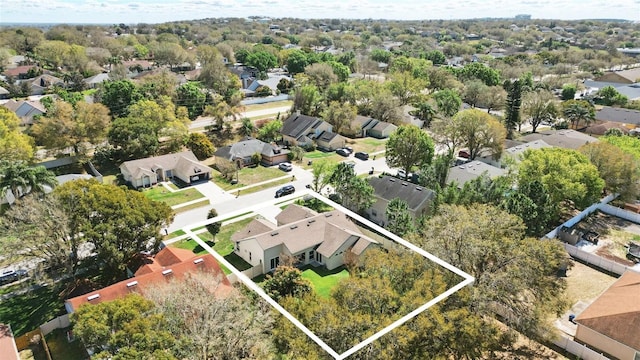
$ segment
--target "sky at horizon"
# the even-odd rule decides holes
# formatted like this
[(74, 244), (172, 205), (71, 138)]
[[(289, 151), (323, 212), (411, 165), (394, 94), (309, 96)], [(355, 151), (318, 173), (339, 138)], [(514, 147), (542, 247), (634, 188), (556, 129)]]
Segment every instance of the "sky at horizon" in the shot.
[(432, 0), (245, 0), (141, 0), (135, 1), (113, 0), (32, 0), (26, 1), (0, 0), (0, 23), (103, 23), (107, 24), (124, 23), (158, 23), (172, 21), (210, 18), (259, 16), (281, 18), (286, 17), (303, 18), (382, 19), (405, 20), (442, 19), (446, 20), (490, 17), (497, 18), (509, 18), (519, 14), (530, 14), (535, 19), (622, 19), (640, 21), (640, 0), (463, 0), (436, 1)]

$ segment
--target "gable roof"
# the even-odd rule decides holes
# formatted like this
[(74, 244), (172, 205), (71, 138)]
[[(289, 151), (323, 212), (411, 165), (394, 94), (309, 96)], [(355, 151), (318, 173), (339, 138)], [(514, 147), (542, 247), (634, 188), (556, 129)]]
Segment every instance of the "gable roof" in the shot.
[(281, 133), (284, 135), (289, 136), (296, 139), (303, 135), (305, 135), (313, 128), (317, 128), (323, 121), (318, 118), (294, 113), (289, 118), (284, 121)]
[(431, 201), (435, 196), (435, 192), (429, 189), (389, 176), (384, 176), (380, 177), (371, 177), (367, 180), (374, 189), (376, 197), (389, 201), (398, 198), (406, 202), (410, 210), (415, 211), (426, 202)]
[(629, 130), (624, 124), (616, 122), (604, 122), (604, 123), (592, 125), (585, 129), (585, 133), (596, 135), (603, 135), (609, 130), (615, 128), (621, 130), (624, 134), (628, 134)]
[(220, 286), (215, 291), (214, 295), (219, 296), (224, 296), (233, 290), (229, 281), (224, 274), (214, 257), (210, 254), (199, 256), (192, 254), (193, 256), (185, 261), (167, 266), (153, 272), (145, 273), (92, 292), (66, 300), (65, 303), (68, 311), (72, 311), (85, 304), (96, 304), (121, 298), (132, 292), (140, 293), (144, 296), (144, 291), (157, 285), (165, 283), (173, 279), (180, 279), (185, 277), (187, 273), (192, 273), (196, 271), (206, 271), (210, 272), (212, 276), (221, 276)]
[(575, 319), (576, 322), (630, 347), (640, 351), (640, 273), (632, 271), (627, 271), (579, 315)]
[(379, 121), (372, 129), (372, 130), (382, 132), (387, 129), (389, 128), (393, 128), (391, 129), (394, 130), (398, 127), (395, 125), (387, 122)]
[(597, 111), (595, 115), (595, 119), (601, 121), (609, 121), (613, 122), (629, 124), (640, 125), (640, 111), (636, 110), (627, 109), (621, 108), (608, 107), (604, 107)]
[(121, 164), (120, 169), (125, 168), (134, 178), (138, 178), (140, 174), (145, 173), (154, 172), (156, 168), (173, 169), (178, 166), (186, 171), (194, 171), (196, 168), (202, 171), (212, 171), (212, 169), (200, 163), (191, 151), (185, 151), (180, 153), (168, 154), (159, 156), (127, 161)]
[(356, 115), (356, 116), (352, 121), (351, 123), (352, 127), (359, 129), (366, 130), (370, 129), (371, 128), (377, 124), (378, 120), (373, 118), (360, 115)]
[(447, 177), (447, 183), (456, 182), (460, 188), (464, 185), (463, 184), (480, 176), (481, 176), (485, 171), (490, 178), (501, 176), (506, 172), (502, 169), (479, 161), (474, 161), (458, 166), (453, 167), (449, 169), (449, 173)]
[(85, 83), (90, 84), (97, 84), (101, 83), (110, 79), (109, 74), (105, 73), (101, 73), (85, 79)]
[(273, 230), (277, 226), (266, 220), (261, 218), (258, 218), (251, 221), (247, 226), (235, 233), (231, 237), (231, 241), (236, 241)]
[(17, 66), (17, 67), (5, 70), (4, 73), (7, 76), (16, 77), (22, 74), (26, 74), (31, 68), (35, 68), (37, 66), (33, 65), (24, 65), (22, 66)]
[(640, 68), (633, 68), (635, 69), (630, 69), (619, 71), (612, 72), (608, 72), (603, 74), (603, 78), (610, 74), (615, 74), (631, 83), (635, 83), (639, 78), (640, 80)]
[(0, 95), (8, 95), (10, 92), (5, 88), (1, 86), (0, 87)]
[(324, 131), (317, 136), (316, 141), (331, 142), (333, 139), (338, 138), (341, 136), (339, 134), (327, 131)]
[(263, 142), (263, 141), (249, 137), (247, 137), (243, 140), (220, 148), (213, 154), (217, 157), (220, 157), (232, 161), (238, 158), (248, 158), (257, 153), (270, 157), (279, 154), (287, 153), (290, 151), (282, 149), (278, 146)]
[(588, 143), (598, 142), (599, 140), (586, 134), (573, 130), (562, 129), (564, 130), (550, 130), (529, 134), (521, 138), (522, 141), (530, 142), (538, 140), (542, 140), (549, 145), (556, 147), (571, 149), (575, 150)]
[(543, 140), (536, 140), (531, 142), (530, 142), (519, 145), (506, 149), (503, 155), (509, 155), (518, 162), (522, 154), (527, 150), (535, 150), (543, 148), (548, 148), (553, 147), (548, 144)]
[(279, 224), (288, 224), (318, 215), (318, 213), (311, 209), (306, 207), (295, 204), (290, 204), (278, 214), (275, 218)]
[(326, 257), (330, 257), (339, 248), (350, 239), (366, 241), (366, 246), (361, 244), (359, 246), (360, 251), (364, 251), (368, 245), (377, 244), (377, 242), (363, 234), (352, 221), (348, 219), (347, 215), (337, 210), (320, 214), (275, 228), (274, 230), (243, 239), (238, 241), (255, 240), (262, 249), (266, 250), (282, 245), (286, 247), (291, 254), (296, 254), (306, 249), (314, 247), (320, 254)]

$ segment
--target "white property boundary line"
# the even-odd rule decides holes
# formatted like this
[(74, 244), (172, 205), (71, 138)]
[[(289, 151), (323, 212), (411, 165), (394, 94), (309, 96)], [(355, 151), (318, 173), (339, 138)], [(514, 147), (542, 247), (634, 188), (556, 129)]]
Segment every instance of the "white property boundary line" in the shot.
[[(222, 256), (215, 251), (190, 229), (199, 227), (231, 217), (234, 213), (209, 219), (191, 225), (183, 229), (188, 236), (193, 239), (233, 273), (248, 287), (254, 291), (302, 331), (335, 359), (341, 360), (346, 358), (403, 324), (464, 287), (474, 283), (474, 278), (465, 272), (403, 239), (383, 228), (358, 215), (338, 204), (312, 191), (306, 189), (301, 191), (302, 195), (310, 195), (355, 219), (396, 242), (432, 261), (463, 278), (461, 282), (374, 334), (343, 353), (339, 354), (279, 304), (264, 292), (264, 290), (232, 265)], [(274, 204), (282, 200), (278, 199), (256, 206), (250, 208), (264, 207), (260, 205)], [(239, 212), (245, 212), (249, 209), (244, 209)], [(300, 196), (299, 192), (296, 197)]]

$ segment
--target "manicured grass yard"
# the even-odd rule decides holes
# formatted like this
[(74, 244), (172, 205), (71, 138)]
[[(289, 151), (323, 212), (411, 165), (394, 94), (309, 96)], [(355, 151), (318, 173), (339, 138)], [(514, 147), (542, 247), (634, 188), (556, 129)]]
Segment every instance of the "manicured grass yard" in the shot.
[(347, 158), (338, 155), (334, 152), (324, 152), (317, 150), (311, 152), (307, 152), (304, 157), (302, 163), (302, 167), (306, 169), (312, 168), (308, 164), (309, 161), (317, 161), (321, 160), (323, 161), (327, 161), (331, 163), (337, 163)]
[(278, 108), (286, 106), (290, 106), (294, 103), (293, 102), (289, 100), (282, 100), (284, 101), (279, 101), (260, 104), (253, 104), (245, 106), (245, 112), (248, 112), (252, 111), (269, 109)]
[(313, 285), (316, 293), (320, 296), (326, 298), (330, 296), (331, 291), (338, 283), (341, 280), (349, 277), (349, 273), (344, 267), (340, 267), (331, 271), (326, 270), (324, 267), (307, 267), (302, 273), (302, 277), (309, 280)]
[(47, 286), (11, 298), (0, 302), (0, 323), (10, 324), (16, 337), (20, 336), (29, 331), (33, 330), (42, 324), (56, 317), (65, 314), (64, 303), (58, 296), (60, 288), (56, 286)]
[[(250, 268), (251, 266), (241, 258), (233, 252), (234, 246), (230, 239), (233, 234), (244, 227), (254, 219), (252, 218), (248, 218), (223, 226), (216, 237), (215, 242), (211, 234), (207, 232), (200, 233), (199, 236), (202, 239), (218, 253), (221, 255), (235, 267), (239, 270), (242, 271)], [(205, 254), (206, 250), (199, 245), (195, 240), (189, 239), (179, 241), (170, 245), (176, 247), (190, 250), (197, 254)], [(230, 271), (223, 266), (224, 273), (229, 275)]]
[(241, 196), (264, 190), (269, 188), (274, 187), (285, 184), (291, 182), (291, 180), (288, 176), (286, 179), (277, 180), (269, 182), (264, 184), (251, 187), (248, 188), (241, 191), (239, 195)]
[(205, 197), (204, 195), (194, 188), (191, 188), (184, 190), (176, 192), (172, 192), (168, 190), (162, 186), (156, 186), (156, 187), (149, 189), (143, 191), (143, 194), (148, 198), (154, 201), (158, 201), (165, 202), (168, 206), (172, 206), (194, 200)]
[(387, 139), (365, 138), (360, 139), (356, 139), (354, 143), (349, 146), (352, 146), (355, 152), (361, 151), (369, 153), (372, 153), (385, 150), (385, 147)]
[(239, 182), (238, 184), (232, 185), (229, 180), (223, 178), (219, 172), (214, 172), (212, 178), (213, 182), (225, 191), (239, 188), (251, 185), (257, 183), (270, 180), (287, 175), (286, 173), (276, 167), (268, 167), (259, 166), (255, 167), (246, 167), (240, 170), (238, 174)]

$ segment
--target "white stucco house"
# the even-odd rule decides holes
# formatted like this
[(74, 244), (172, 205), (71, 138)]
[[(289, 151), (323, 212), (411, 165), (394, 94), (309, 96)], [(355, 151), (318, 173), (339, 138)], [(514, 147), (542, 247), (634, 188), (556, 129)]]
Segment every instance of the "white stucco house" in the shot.
[(134, 188), (147, 187), (151, 186), (161, 181), (167, 181), (173, 178), (177, 178), (186, 184), (190, 184), (198, 181), (210, 179), (213, 169), (200, 163), (191, 151), (164, 155), (135, 160), (127, 161), (120, 165), (120, 171), (125, 181), (129, 182)]

